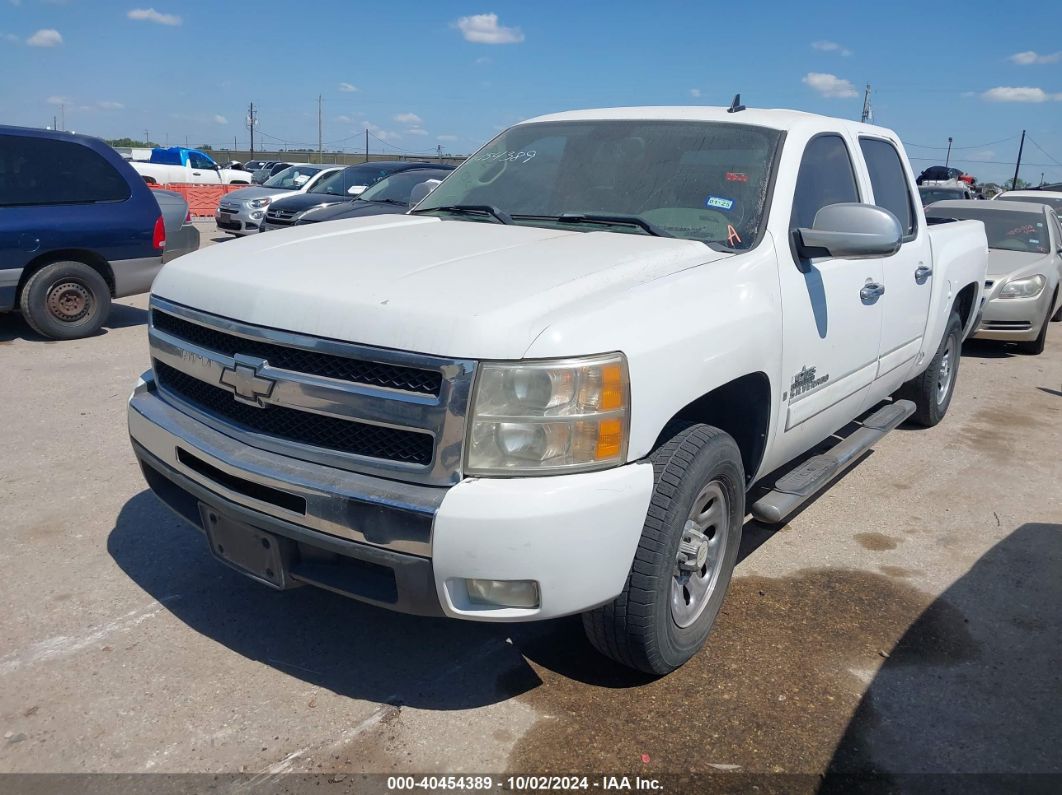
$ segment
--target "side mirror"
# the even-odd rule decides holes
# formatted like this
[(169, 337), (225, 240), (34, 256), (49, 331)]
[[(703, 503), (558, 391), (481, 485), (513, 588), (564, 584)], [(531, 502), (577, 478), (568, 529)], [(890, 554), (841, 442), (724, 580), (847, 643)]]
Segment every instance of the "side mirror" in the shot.
[(411, 208), (419, 203), (431, 193), (442, 181), (435, 179), (430, 179), (414, 186), (411, 192), (408, 204)]
[(795, 233), (797, 252), (801, 258), (808, 259), (823, 257), (851, 259), (885, 257), (893, 255), (899, 250), (902, 240), (902, 229), (895, 215), (882, 207), (858, 203), (838, 203), (821, 208), (816, 215), (811, 228), (798, 228)]
[(366, 190), (367, 186), (363, 185), (353, 185), (348, 188), (347, 193), (352, 196), (358, 196)]

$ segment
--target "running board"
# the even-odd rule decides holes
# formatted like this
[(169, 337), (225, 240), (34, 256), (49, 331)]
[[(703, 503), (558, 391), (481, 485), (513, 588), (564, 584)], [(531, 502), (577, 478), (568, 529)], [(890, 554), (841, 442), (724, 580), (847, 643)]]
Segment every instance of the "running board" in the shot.
[(773, 524), (781, 523), (809, 499), (841, 474), (862, 455), (889, 432), (897, 427), (915, 412), (915, 404), (908, 400), (898, 400), (883, 407), (862, 421), (860, 428), (826, 452), (811, 458), (781, 477), (775, 484), (773, 489), (754, 503), (751, 508), (752, 517), (760, 521)]

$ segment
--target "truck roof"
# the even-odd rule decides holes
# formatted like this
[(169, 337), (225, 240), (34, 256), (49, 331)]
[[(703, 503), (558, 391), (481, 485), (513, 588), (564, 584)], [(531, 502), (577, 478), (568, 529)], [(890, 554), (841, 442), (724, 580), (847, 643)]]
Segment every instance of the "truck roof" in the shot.
[(643, 106), (639, 107), (621, 107), (577, 110), (544, 115), (528, 119), (524, 123), (563, 121), (606, 120), (714, 121), (746, 124), (781, 130), (804, 128), (829, 130), (844, 129), (857, 133), (867, 133), (898, 140), (894, 132), (886, 128), (833, 117), (786, 109), (766, 109), (748, 108), (731, 114), (728, 108), (719, 106)]

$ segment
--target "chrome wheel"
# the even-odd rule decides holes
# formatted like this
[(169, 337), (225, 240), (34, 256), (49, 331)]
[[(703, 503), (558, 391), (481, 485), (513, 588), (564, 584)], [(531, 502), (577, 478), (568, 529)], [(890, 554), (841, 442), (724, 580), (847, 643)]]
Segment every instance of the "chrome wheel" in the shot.
[(954, 364), (958, 356), (958, 345), (956, 337), (953, 335), (948, 338), (947, 347), (942, 357), (938, 371), (936, 389), (936, 400), (938, 405), (942, 405), (947, 399), (950, 391), (953, 378)]
[(93, 297), (91, 291), (79, 282), (73, 281), (64, 281), (53, 285), (47, 293), (46, 304), (49, 312), (55, 319), (69, 323), (77, 322), (89, 314), (93, 305)]
[(725, 490), (720, 480), (712, 480), (702, 488), (694, 502), (684, 527), (676, 559), (671, 588), (671, 614), (676, 625), (684, 629), (694, 623), (703, 611), (711, 596), (718, 580), (729, 534), (730, 510)]

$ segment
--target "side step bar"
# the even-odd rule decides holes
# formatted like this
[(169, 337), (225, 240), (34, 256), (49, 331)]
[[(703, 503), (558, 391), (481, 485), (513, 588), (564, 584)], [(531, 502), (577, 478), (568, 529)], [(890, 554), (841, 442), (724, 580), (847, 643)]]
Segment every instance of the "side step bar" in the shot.
[(861, 422), (862, 427), (824, 453), (813, 457), (780, 478), (772, 490), (754, 503), (750, 509), (754, 518), (765, 523), (777, 524), (782, 522), (810, 498), (842, 473), (867, 450), (914, 413), (916, 404), (908, 400), (897, 400), (880, 409)]

